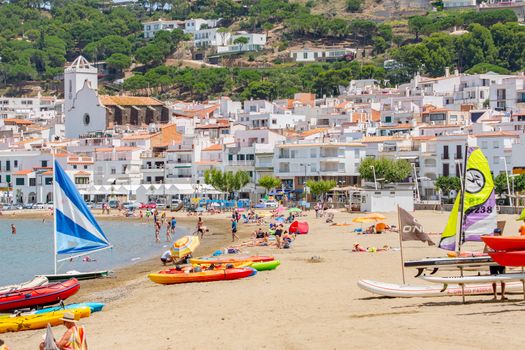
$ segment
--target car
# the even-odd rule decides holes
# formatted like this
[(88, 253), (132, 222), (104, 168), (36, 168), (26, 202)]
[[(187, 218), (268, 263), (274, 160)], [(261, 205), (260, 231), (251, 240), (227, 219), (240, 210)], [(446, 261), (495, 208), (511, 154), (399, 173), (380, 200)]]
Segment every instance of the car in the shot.
[(131, 210), (136, 209), (140, 207), (140, 204), (136, 202), (131, 201), (129, 202), (124, 202), (122, 205), (123, 208), (128, 210), (131, 209)]
[(33, 209), (44, 209), (46, 208), (46, 204), (42, 203), (37, 203), (33, 205)]
[(265, 208), (277, 208), (278, 206), (278, 202), (274, 201), (266, 201), (265, 203), (264, 201)]
[(47, 209), (53, 209), (54, 207), (54, 206), (53, 202), (49, 202), (45, 204), (44, 208)]
[(25, 209), (32, 209), (34, 205), (34, 203), (27, 203), (22, 206), (24, 210)]
[(153, 202), (149, 202), (151, 203), (141, 203), (139, 207), (139, 209), (153, 209), (157, 208), (157, 204)]
[(4, 206), (4, 210), (22, 210), (23, 208), (22, 204), (10, 204), (6, 206)]
[(109, 200), (108, 202), (109, 206), (111, 209), (115, 209), (119, 207), (120, 202), (117, 200)]

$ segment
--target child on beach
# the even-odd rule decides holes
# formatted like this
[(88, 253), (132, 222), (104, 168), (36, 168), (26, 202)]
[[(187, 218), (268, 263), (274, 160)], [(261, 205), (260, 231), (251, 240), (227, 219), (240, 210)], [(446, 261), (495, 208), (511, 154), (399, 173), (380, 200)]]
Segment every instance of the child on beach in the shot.
[(240, 239), (236, 234), (237, 230), (237, 220), (232, 219), (231, 222), (232, 241), (233, 243), (235, 240), (235, 238)]
[(171, 226), (172, 234), (174, 234), (176, 230), (176, 220), (173, 216), (171, 219)]
[(160, 232), (161, 226), (159, 221), (157, 220), (154, 221), (155, 233), (155, 237), (156, 243), (160, 243)]
[(201, 234), (200, 235), (201, 240), (202, 239), (204, 234), (204, 223), (201, 216), (200, 218), (199, 216), (197, 224), (197, 235)]

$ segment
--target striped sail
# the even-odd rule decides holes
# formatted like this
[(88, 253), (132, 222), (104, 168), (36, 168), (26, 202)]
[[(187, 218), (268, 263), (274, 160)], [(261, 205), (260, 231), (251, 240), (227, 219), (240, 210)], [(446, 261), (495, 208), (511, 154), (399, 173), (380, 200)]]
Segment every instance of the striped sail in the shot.
[[(481, 150), (477, 148), (469, 148), (467, 162), (466, 166), (464, 199), (463, 208), (463, 222), (461, 244), (465, 241), (481, 241), (480, 236), (485, 235), (490, 235), (497, 226), (497, 219), (496, 202), (493, 179), (488, 162)], [(456, 250), (456, 236), (458, 216), (460, 204), (460, 195), (456, 199), (446, 227), (441, 237), (439, 247), (448, 250)]]
[(71, 180), (56, 160), (54, 161), (54, 188), (55, 222), (56, 228), (55, 233), (57, 254), (78, 254), (82, 255), (93, 251), (105, 249), (111, 247), (110, 243), (82, 198)]

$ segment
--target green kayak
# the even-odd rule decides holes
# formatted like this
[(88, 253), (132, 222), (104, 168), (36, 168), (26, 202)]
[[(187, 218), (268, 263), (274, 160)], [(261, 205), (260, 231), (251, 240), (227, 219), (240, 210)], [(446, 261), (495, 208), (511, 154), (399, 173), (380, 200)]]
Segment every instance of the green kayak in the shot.
[(249, 266), (259, 271), (272, 270), (273, 270), (277, 268), (280, 264), (280, 261), (278, 260), (272, 260), (274, 261), (262, 262), (256, 262)]

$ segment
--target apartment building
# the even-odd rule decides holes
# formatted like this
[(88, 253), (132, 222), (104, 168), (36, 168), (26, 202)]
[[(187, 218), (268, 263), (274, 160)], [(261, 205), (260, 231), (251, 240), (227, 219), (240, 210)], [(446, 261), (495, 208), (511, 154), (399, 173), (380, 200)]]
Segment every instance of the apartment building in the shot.
[(171, 31), (180, 27), (180, 21), (172, 20), (159, 19), (154, 21), (143, 22), (143, 26), (144, 36), (145, 39), (150, 39), (154, 38), (156, 33), (159, 31)]

